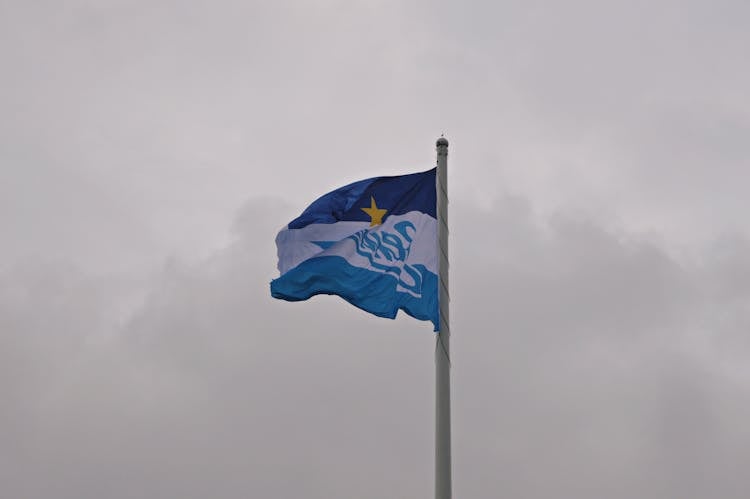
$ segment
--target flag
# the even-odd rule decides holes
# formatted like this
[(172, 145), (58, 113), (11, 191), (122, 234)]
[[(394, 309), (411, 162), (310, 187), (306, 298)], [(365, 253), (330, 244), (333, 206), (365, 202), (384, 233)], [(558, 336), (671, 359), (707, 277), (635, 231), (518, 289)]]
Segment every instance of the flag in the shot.
[(438, 292), (438, 257), (435, 168), (424, 172), (399, 176), (379, 177), (358, 181), (335, 190), (317, 199), (300, 215), (279, 232), (276, 238), (280, 276), (269, 284), (274, 298), (292, 301), (306, 300), (317, 294), (337, 295), (357, 307), (375, 315), (393, 319), (400, 309), (416, 319), (432, 321), (435, 331), (439, 331)]

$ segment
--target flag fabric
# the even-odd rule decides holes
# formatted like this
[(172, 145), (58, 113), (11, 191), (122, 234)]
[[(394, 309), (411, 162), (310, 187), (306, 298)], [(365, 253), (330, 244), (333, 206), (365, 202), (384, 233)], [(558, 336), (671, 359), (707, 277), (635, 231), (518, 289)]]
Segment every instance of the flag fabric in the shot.
[(315, 201), (300, 215), (279, 232), (276, 238), (280, 276), (270, 283), (272, 297), (290, 301), (306, 300), (317, 294), (337, 295), (354, 305), (377, 316), (394, 319), (400, 309), (416, 319), (432, 321), (435, 331), (439, 331), (438, 292), (438, 258), (435, 168), (424, 172), (399, 176), (373, 178), (352, 183), (326, 194)]

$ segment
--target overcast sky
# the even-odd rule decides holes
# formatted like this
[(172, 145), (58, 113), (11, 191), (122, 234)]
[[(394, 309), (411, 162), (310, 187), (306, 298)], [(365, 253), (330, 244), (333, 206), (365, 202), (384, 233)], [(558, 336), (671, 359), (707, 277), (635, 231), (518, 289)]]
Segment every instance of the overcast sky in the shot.
[(5, 0), (0, 9), (0, 497), (17, 499), (380, 498), (431, 497), (433, 480), (434, 335), (428, 322), (377, 319), (331, 296), (294, 304), (270, 299), (267, 283), (277, 275), (274, 235), (312, 200), (337, 186), (366, 177), (422, 171), (435, 165), (435, 139), (444, 133), (449, 140), (455, 498), (699, 499), (748, 497), (750, 451), (750, 96), (750, 3), (727, 0), (422, 2), (339, 0), (258, 2), (250, 1)]

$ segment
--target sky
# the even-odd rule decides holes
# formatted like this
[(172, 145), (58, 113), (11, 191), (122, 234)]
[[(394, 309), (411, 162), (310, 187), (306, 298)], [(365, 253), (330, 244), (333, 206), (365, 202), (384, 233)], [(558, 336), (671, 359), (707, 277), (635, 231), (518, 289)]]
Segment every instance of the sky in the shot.
[(747, 222), (750, 148), (750, 65), (748, 59), (750, 4), (740, 1), (359, 1), (211, 1), (70, 0), (66, 2), (5, 0), (0, 9), (0, 497), (27, 499), (431, 497), (433, 484), (434, 335), (429, 324), (404, 317), (391, 321), (370, 316), (333, 296), (293, 304), (269, 298), (268, 282), (277, 276), (274, 235), (319, 195), (357, 179), (426, 170), (435, 164), (435, 140), (443, 134), (449, 139), (454, 498), (744, 498), (750, 488), (750, 337), (750, 227)]

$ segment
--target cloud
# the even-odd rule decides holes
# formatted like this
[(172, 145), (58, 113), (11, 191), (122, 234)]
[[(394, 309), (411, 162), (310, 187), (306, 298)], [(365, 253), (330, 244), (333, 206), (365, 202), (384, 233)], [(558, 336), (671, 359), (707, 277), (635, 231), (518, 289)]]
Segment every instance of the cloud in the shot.
[[(479, 234), (461, 223), (477, 213), (454, 216), (454, 300), (455, 357), (471, 359), (464, 367), (456, 360), (456, 442), (457, 476), (463, 475), (469, 495), (487, 498), (499, 492), (520, 497), (576, 496), (581, 497), (702, 497), (718, 489), (723, 497), (739, 497), (746, 481), (732, 466), (747, 458), (748, 432), (733, 423), (748, 410), (740, 394), (748, 381), (746, 368), (737, 369), (748, 350), (731, 353), (721, 335), (727, 334), (742, 342), (748, 296), (744, 274), (736, 273), (743, 285), (732, 284), (732, 299), (719, 298), (714, 289), (725, 266), (744, 268), (748, 260), (736, 253), (742, 242), (726, 243), (735, 249), (721, 255), (713, 250), (701, 262), (679, 262), (658, 245), (642, 236), (615, 232), (594, 224), (557, 217), (538, 223), (519, 200), (498, 203), (481, 221), (501, 229)], [(472, 236), (482, 244), (465, 244)]]
[(580, 2), (438, 2), (169, 2), (7, 2), (0, 7), (0, 51), (4, 80), (0, 129), (0, 496), (33, 498), (256, 497), (429, 497), (432, 485), (433, 336), (427, 323), (372, 318), (331, 296), (293, 304), (271, 301), (266, 284), (275, 274), (274, 232), (319, 193), (365, 176), (423, 170), (434, 162), (433, 140), (444, 131), (451, 141), (451, 166), (455, 485), (457, 497), (744, 497), (749, 483), (738, 463), (748, 462), (750, 279), (746, 222), (747, 104), (746, 3), (732, 1)]
[[(332, 296), (291, 304), (270, 299), (266, 284), (275, 275), (272, 237), (284, 204), (268, 197), (249, 201), (237, 217), (234, 242), (198, 264), (170, 260), (142, 293), (135, 285), (107, 281), (69, 267), (33, 267), (5, 273), (2, 280), (2, 391), (9, 402), (2, 411), (3, 487), (8, 495), (27, 497), (264, 497), (366, 497), (430, 495), (432, 480), (433, 335), (429, 326), (404, 318), (391, 322), (369, 316)], [(748, 319), (747, 259), (739, 241), (725, 241), (698, 262), (680, 263), (647, 238), (564, 217), (539, 218), (527, 200), (517, 197), (498, 198), (489, 208), (454, 207), (452, 243), (455, 493), (494, 498), (499, 493), (525, 497), (576, 495), (580, 497), (703, 497), (711, 489), (726, 497), (741, 497), (747, 479), (734, 465), (747, 459), (746, 415), (750, 407), (741, 395), (748, 378), (737, 366), (749, 353), (736, 351)]]

